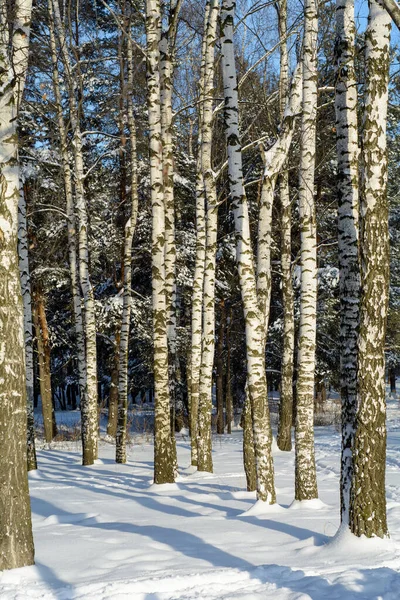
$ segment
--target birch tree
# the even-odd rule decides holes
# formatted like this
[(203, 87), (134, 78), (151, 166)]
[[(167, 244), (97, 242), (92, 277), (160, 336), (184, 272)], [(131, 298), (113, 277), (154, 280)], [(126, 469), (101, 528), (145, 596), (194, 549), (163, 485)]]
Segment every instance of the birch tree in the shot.
[(232, 0), (223, 0), (221, 18), (222, 65), (225, 109), (224, 115), (227, 145), (230, 194), (234, 216), (236, 236), (236, 255), (244, 312), (246, 336), (247, 382), (252, 414), (255, 455), (257, 470), (257, 499), (273, 504), (276, 500), (274, 482), (274, 473), (271, 448), (272, 437), (267, 400), (267, 392), (264, 353), (264, 325), (263, 314), (259, 308), (257, 294), (256, 276), (251, 241), (247, 200), (243, 184), (243, 175), (239, 125), (237, 80), (234, 51), (233, 27), (236, 3)]
[(28, 56), (31, 12), (32, 8), (30, 0), (17, 0), (10, 11), (7, 1), (1, 0), (0, 5), (0, 217), (0, 380), (0, 448), (0, 571), (34, 564), (34, 552), (28, 484), (26, 443), (27, 435), (26, 378), (24, 347), (24, 326), (17, 241), (18, 231), (18, 207), (20, 192), (17, 122), (18, 110), (22, 96), (28, 63)]
[(366, 61), (366, 90), (363, 123), (363, 145), (360, 252), (361, 278), (360, 316), (358, 368), (358, 406), (353, 455), (353, 475), (350, 494), (350, 529), (357, 536), (363, 535), (384, 537), (388, 535), (386, 512), (385, 481), (386, 439), (385, 364), (385, 341), (389, 283), (389, 250), (388, 209), (386, 192), (387, 174), (386, 126), (387, 120), (390, 36), (391, 23), (389, 14), (374, 0), (369, 1), (369, 20), (366, 35), (365, 55)]
[[(69, 104), (69, 115), (73, 137), (74, 172), (75, 180), (75, 206), (78, 218), (78, 263), (79, 279), (84, 301), (84, 322), (86, 361), (86, 392), (81, 402), (82, 428), (83, 465), (92, 465), (97, 455), (98, 432), (97, 399), (97, 364), (96, 327), (94, 307), (94, 296), (89, 271), (88, 224), (88, 217), (84, 185), (85, 176), (84, 171), (82, 136), (80, 125), (79, 110), (76, 98), (76, 79), (71, 70), (71, 62), (68, 49), (69, 45), (64, 24), (61, 19), (60, 8), (57, 0), (50, 0), (49, 10), (50, 18), (54, 22), (55, 30), (59, 40), (60, 53), (66, 78)], [(78, 84), (82, 86), (79, 63), (76, 67)]]
[(338, 231), (338, 248), (340, 289), (341, 317), (340, 334), (340, 361), (342, 416), (341, 495), (341, 522), (348, 526), (349, 516), (350, 487), (352, 476), (352, 453), (357, 405), (357, 364), (360, 284), (358, 246), (359, 191), (358, 182), (358, 157), (357, 90), (354, 64), (355, 30), (353, 0), (337, 0), (336, 9), (336, 79), (335, 96), (337, 147)]
[(163, 160), (160, 100), (160, 52), (159, 45), (161, 33), (161, 16), (159, 0), (146, 0), (147, 69), (147, 82), (149, 133), (150, 178), (152, 213), (152, 291), (153, 313), (154, 377), (155, 405), (154, 482), (158, 484), (174, 482), (174, 457), (171, 433), (168, 364), (167, 316), (165, 277), (165, 210), (163, 188)]
[(116, 441), (116, 463), (126, 463), (127, 412), (128, 406), (128, 360), (129, 338), (132, 298), (131, 292), (132, 272), (132, 244), (137, 222), (138, 208), (137, 165), (136, 130), (133, 102), (134, 70), (132, 40), (130, 30), (126, 40), (127, 54), (127, 111), (130, 145), (130, 173), (131, 177), (130, 196), (130, 213), (125, 225), (124, 238), (124, 256), (123, 260), (124, 272), (123, 304), (119, 351), (119, 361), (118, 372), (119, 376), (118, 387), (118, 423)]
[(37, 462), (35, 444), (34, 411), (34, 374), (33, 351), (32, 312), (30, 273), (28, 250), (28, 239), (26, 209), (26, 201), (23, 186), (21, 184), (18, 212), (18, 244), (19, 264), (24, 317), (24, 331), (26, 378), (27, 404), (27, 465), (28, 471), (37, 469)]
[(317, 43), (318, 23), (317, 2), (313, 0), (306, 0), (303, 48), (303, 78), (301, 134), (299, 194), (299, 207), (301, 242), (300, 256), (301, 260), (300, 322), (299, 331), (296, 424), (295, 437), (296, 447), (295, 470), (295, 500), (308, 500), (318, 497), (314, 448), (314, 425), (313, 421), (316, 332), (317, 269), (316, 258), (316, 227), (314, 193), (314, 184), (316, 136), (317, 86)]
[[(290, 451), (292, 447), (291, 435), (292, 423), (293, 388), (294, 352), (294, 297), (292, 281), (291, 246), (291, 205), (289, 187), (289, 174), (285, 164), (279, 178), (279, 192), (281, 207), (280, 217), (281, 237), (282, 302), (283, 308), (283, 349), (281, 365), (281, 382), (277, 442), (279, 449), (283, 451)], [(285, 104), (285, 99), (288, 93), (289, 83), (289, 67), (287, 41), (280, 44), (280, 64), (279, 97), (280, 115), (282, 120), (284, 116)], [(278, 16), (278, 31), (280, 40), (284, 40), (287, 35), (287, 0), (281, 0), (276, 5)]]
[(205, 28), (204, 65), (202, 76), (200, 96), (202, 105), (201, 110), (201, 130), (199, 151), (200, 159), (201, 183), (204, 189), (205, 209), (205, 236), (204, 273), (202, 303), (202, 323), (201, 356), (199, 379), (199, 392), (197, 456), (197, 466), (199, 471), (213, 472), (212, 455), (212, 432), (211, 427), (212, 405), (212, 380), (215, 346), (215, 278), (217, 235), (217, 223), (218, 211), (215, 176), (212, 167), (212, 137), (214, 77), (215, 73), (214, 58), (219, 8), (217, 0), (212, 0), (210, 4), (208, 21)]
[(175, 48), (179, 14), (182, 0), (176, 0), (170, 4), (168, 16), (168, 26), (161, 33), (159, 45), (160, 59), (160, 99), (163, 163), (163, 181), (165, 212), (165, 274), (167, 321), (167, 331), (169, 354), (169, 380), (172, 420), (171, 432), (172, 438), (173, 452), (176, 453), (174, 432), (175, 422), (176, 382), (178, 369), (177, 362), (176, 301), (177, 292), (176, 285), (176, 256), (175, 223), (174, 178), (172, 93), (173, 85)]

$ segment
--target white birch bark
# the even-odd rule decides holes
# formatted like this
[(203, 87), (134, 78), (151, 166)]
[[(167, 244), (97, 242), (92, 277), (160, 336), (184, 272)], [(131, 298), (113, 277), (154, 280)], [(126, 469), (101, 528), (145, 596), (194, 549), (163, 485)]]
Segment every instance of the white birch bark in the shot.
[(198, 154), (196, 168), (196, 243), (195, 266), (192, 294), (191, 339), (190, 391), (190, 419), (191, 441), (191, 464), (197, 467), (198, 417), (199, 397), (202, 331), (202, 313), (205, 257), (206, 235), (205, 212), (205, 192), (201, 164), (201, 146), (203, 115), (204, 89), (204, 77), (207, 37), (210, 18), (210, 2), (206, 2), (205, 13), (199, 88), (199, 121)]
[(269, 409), (266, 401), (267, 391), (264, 363), (264, 336), (263, 317), (258, 305), (254, 260), (251, 242), (247, 200), (243, 184), (242, 162), (239, 126), (237, 80), (234, 51), (233, 28), (235, 9), (235, 2), (231, 0), (222, 0), (221, 29), (223, 77), (225, 108), (225, 130), (227, 142), (230, 191), (235, 221), (237, 262), (245, 317), (247, 356), (247, 379), (252, 411), (254, 440), (257, 470), (257, 499), (271, 503), (276, 501), (273, 464), (271, 448), (272, 442), (272, 435), (269, 417)]
[(363, 169), (360, 219), (361, 223), (360, 244), (361, 285), (358, 369), (358, 406), (353, 455), (353, 474), (350, 496), (350, 529), (357, 536), (363, 535), (384, 537), (388, 535), (386, 512), (385, 481), (386, 441), (385, 360), (385, 341), (389, 288), (389, 250), (388, 207), (386, 191), (387, 179), (387, 158), (386, 135), (388, 96), (390, 37), (391, 22), (389, 15), (375, 0), (369, 0), (369, 20), (366, 36), (365, 54), (366, 60), (366, 91), (363, 121)]
[(191, 338), (190, 392), (190, 418), (191, 440), (191, 465), (197, 466), (198, 417), (199, 397), (201, 354), (202, 326), (202, 308), (205, 254), (205, 192), (200, 167), (200, 155), (198, 159), (196, 179), (196, 247), (195, 266), (192, 295)]
[(0, 571), (33, 564), (34, 554), (27, 472), (26, 442), (27, 438), (26, 384), (23, 308), (17, 247), (19, 191), (20, 187), (17, 126), (18, 106), (23, 90), (23, 77), (16, 79), (16, 69), (27, 57), (29, 41), (31, 10), (31, 0), (17, 0), (13, 6), (13, 15), (9, 11), (9, 4), (4, 0), (0, 0), (0, 234), (0, 445)]
[(201, 123), (200, 164), (201, 174), (205, 195), (205, 227), (206, 231), (202, 313), (202, 330), (199, 390), (197, 467), (199, 471), (213, 472), (212, 458), (212, 433), (211, 426), (212, 404), (212, 379), (215, 345), (215, 281), (217, 234), (217, 223), (218, 211), (215, 176), (212, 167), (212, 137), (214, 78), (215, 72), (214, 57), (219, 9), (218, 0), (210, 0), (209, 18), (205, 32), (206, 40), (204, 50), (205, 54), (202, 87), (203, 96), (202, 101)]
[(71, 127), (73, 134), (73, 142), (76, 210), (78, 218), (78, 263), (79, 277), (84, 303), (85, 344), (86, 354), (86, 391), (83, 404), (81, 400), (83, 461), (83, 465), (92, 465), (97, 456), (98, 432), (97, 397), (97, 363), (96, 330), (93, 289), (91, 284), (89, 272), (88, 223), (88, 218), (84, 187), (84, 171), (82, 141), (79, 119), (78, 108), (75, 96), (75, 82), (71, 73), (70, 57), (68, 51), (68, 43), (61, 18), (58, 0), (51, 0), (50, 12), (55, 24), (55, 28), (60, 44), (60, 52), (67, 80)]
[(314, 384), (315, 362), (316, 327), (317, 274), (316, 251), (316, 228), (314, 194), (315, 153), (316, 149), (317, 76), (317, 43), (318, 23), (317, 4), (316, 0), (306, 0), (303, 51), (303, 80), (299, 198), (299, 206), (301, 241), (301, 275), (300, 314), (296, 416), (295, 499), (300, 500), (308, 500), (318, 497), (316, 475), (314, 445), (314, 425), (313, 421), (314, 405)]
[[(283, 329), (283, 346), (281, 368), (281, 380), (277, 442), (279, 449), (283, 451), (290, 451), (292, 447), (291, 433), (293, 414), (293, 382), (294, 360), (294, 295), (292, 281), (291, 246), (291, 206), (289, 184), (289, 176), (286, 162), (279, 177), (279, 192), (281, 208), (280, 218), (281, 230), (281, 259), (282, 281)], [(289, 81), (289, 66), (287, 41), (280, 45), (280, 64), (279, 99), (281, 120), (284, 116), (285, 106), (285, 99), (288, 93)], [(287, 37), (287, 0), (280, 0), (276, 6), (278, 14), (278, 25), (279, 37), (282, 41)]]
[(133, 108), (133, 88), (134, 84), (132, 40), (129, 33), (127, 40), (127, 109), (130, 145), (130, 173), (131, 177), (130, 200), (130, 215), (125, 225), (124, 250), (124, 278), (123, 301), (119, 353), (118, 407), (118, 423), (116, 439), (116, 463), (126, 463), (126, 458), (127, 417), (128, 403), (128, 358), (130, 325), (132, 302), (131, 286), (132, 278), (132, 244), (137, 222), (138, 208), (137, 165), (136, 130), (136, 126)]
[(396, 25), (399, 30), (400, 28), (400, 8), (397, 1), (395, 0), (379, 0), (379, 4), (387, 11)]
[(336, 0), (336, 85), (335, 90), (337, 167), (338, 213), (338, 245), (340, 292), (340, 357), (342, 420), (341, 479), (341, 522), (345, 525), (349, 525), (349, 512), (350, 490), (352, 475), (352, 453), (357, 405), (357, 359), (360, 281), (358, 247), (359, 188), (358, 183), (358, 156), (357, 89), (354, 62), (355, 36), (354, 0)]
[(159, 46), (161, 31), (161, 17), (159, 0), (146, 0), (147, 67), (147, 81), (150, 153), (150, 175), (152, 214), (152, 280), (154, 371), (155, 406), (154, 480), (156, 484), (174, 482), (174, 459), (171, 432), (169, 389), (166, 291), (165, 286), (165, 210), (163, 188), (163, 157), (161, 127), (160, 94), (160, 63)]
[(175, 420), (176, 386), (177, 370), (176, 325), (176, 253), (175, 228), (174, 177), (173, 140), (172, 119), (173, 115), (172, 108), (172, 93), (174, 66), (175, 43), (177, 30), (177, 22), (182, 0), (171, 3), (168, 26), (166, 31), (162, 31), (159, 44), (160, 60), (160, 100), (163, 160), (163, 180), (165, 215), (165, 278), (167, 321), (167, 331), (169, 355), (169, 380), (171, 411), (171, 424), (172, 448), (175, 458), (175, 471), (177, 476), (176, 446), (174, 432)]
[(28, 250), (28, 240), (26, 210), (26, 201), (23, 189), (22, 183), (21, 183), (19, 204), (18, 209), (18, 247), (21, 288), (24, 311), (24, 331), (26, 378), (27, 402), (27, 465), (28, 471), (37, 469), (37, 464), (35, 444), (34, 413), (34, 375), (33, 352), (32, 311), (30, 274)]

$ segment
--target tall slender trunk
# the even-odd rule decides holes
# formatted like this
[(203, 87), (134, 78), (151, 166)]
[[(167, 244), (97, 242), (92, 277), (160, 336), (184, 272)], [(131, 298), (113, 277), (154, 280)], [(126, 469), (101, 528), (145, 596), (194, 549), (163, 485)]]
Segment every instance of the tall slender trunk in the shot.
[(200, 98), (201, 102), (199, 152), (200, 156), (199, 169), (199, 185), (204, 187), (205, 211), (205, 231), (204, 274), (202, 294), (202, 328), (200, 370), (199, 376), (197, 462), (198, 470), (212, 472), (213, 468), (212, 459), (212, 433), (211, 428), (213, 372), (215, 341), (215, 278), (217, 235), (217, 219), (218, 213), (215, 177), (212, 168), (212, 135), (213, 113), (214, 78), (215, 73), (214, 58), (219, 6), (217, 0), (212, 0), (206, 8), (206, 18), (203, 49), (204, 54), (200, 85)]
[(358, 406), (353, 451), (353, 475), (350, 493), (350, 529), (357, 536), (363, 535), (384, 537), (388, 535), (386, 512), (385, 479), (386, 445), (385, 360), (385, 341), (389, 288), (389, 250), (388, 207), (386, 191), (387, 179), (387, 158), (386, 135), (388, 94), (390, 37), (391, 24), (389, 14), (374, 0), (369, 1), (369, 21), (366, 33), (366, 91), (363, 130), (363, 182), (361, 200), (361, 231), (360, 236), (361, 278), (360, 323), (358, 346)]
[(115, 335), (115, 345), (111, 373), (111, 377), (109, 397), (107, 428), (107, 434), (115, 438), (117, 431), (118, 409), (118, 400), (119, 396), (118, 391), (119, 374), (120, 352), (120, 336), (121, 334), (119, 325), (118, 324)]
[[(281, 208), (280, 217), (281, 239), (282, 298), (283, 312), (283, 346), (281, 366), (281, 381), (277, 443), (280, 450), (288, 451), (292, 449), (291, 433), (293, 416), (293, 383), (294, 361), (294, 297), (292, 281), (291, 248), (291, 206), (289, 184), (289, 175), (285, 164), (279, 178), (279, 192)], [(289, 87), (289, 67), (287, 42), (280, 45), (280, 77), (279, 82), (280, 104), (280, 111), (281, 121), (284, 117), (285, 101)], [(280, 39), (285, 39), (287, 34), (287, 0), (280, 0), (277, 5), (278, 17), (278, 27)]]
[(283, 325), (283, 346), (281, 368), (281, 381), (277, 443), (280, 450), (285, 451), (290, 451), (292, 447), (293, 395), (294, 355), (295, 342), (294, 337), (295, 333), (294, 316), (294, 296), (292, 280), (291, 247), (291, 225), (292, 219), (288, 172), (286, 169), (280, 176), (279, 185), (281, 205), (281, 257), (282, 279)]
[(77, 351), (77, 360), (80, 404), (84, 406), (87, 401), (85, 397), (86, 393), (86, 361), (85, 338), (79, 284), (79, 277), (77, 269), (77, 259), (76, 220), (74, 206), (72, 180), (67, 141), (67, 134), (63, 111), (58, 64), (58, 57), (54, 26), (54, 21), (52, 15), (51, 0), (49, 0), (49, 22), (51, 57), (53, 70), (52, 75), (53, 88), (55, 96), (58, 128), (60, 139), (60, 148), (66, 205), (68, 240), (68, 254), (71, 284)]
[(46, 442), (51, 442), (57, 433), (55, 423), (54, 409), (52, 399), (51, 372), (51, 351), (49, 335), (43, 295), (41, 291), (35, 291), (33, 296), (34, 300), (34, 309), (33, 313), (38, 355), (40, 391), (41, 397), (44, 432)]
[(253, 418), (253, 427), (257, 472), (257, 499), (271, 503), (276, 501), (272, 452), (272, 435), (267, 400), (267, 391), (264, 353), (264, 326), (263, 317), (258, 305), (254, 260), (251, 241), (248, 208), (243, 182), (242, 161), (239, 133), (238, 97), (233, 38), (233, 27), (236, 2), (232, 0), (223, 0), (221, 17), (223, 81), (225, 106), (225, 130), (227, 142), (230, 193), (234, 215), (236, 235), (236, 254), (244, 311), (246, 334), (247, 379)]
[(24, 341), (24, 321), (17, 244), (18, 232), (19, 168), (17, 124), (18, 111), (27, 68), (31, 10), (31, 1), (19, 0), (14, 3), (12, 15), (9, 11), (9, 4), (4, 0), (0, 0), (0, 379), (2, 383), (0, 391), (0, 571), (34, 564), (34, 552), (27, 471), (26, 444), (27, 437), (26, 380)]
[(171, 411), (171, 436), (172, 450), (175, 457), (175, 470), (177, 475), (177, 469), (175, 429), (176, 392), (178, 365), (177, 346), (176, 293), (176, 256), (175, 223), (174, 178), (172, 111), (172, 87), (173, 83), (175, 43), (177, 30), (177, 22), (182, 0), (178, 0), (170, 5), (168, 28), (161, 33), (159, 45), (160, 57), (160, 99), (163, 164), (163, 178), (165, 213), (165, 278), (167, 321), (167, 330), (169, 357), (169, 380)]
[(160, 65), (159, 44), (161, 32), (161, 17), (159, 0), (146, 0), (147, 68), (147, 82), (150, 148), (150, 177), (152, 212), (152, 280), (154, 371), (155, 405), (154, 481), (158, 484), (174, 482), (174, 460), (171, 433), (169, 388), (168, 363), (167, 314), (165, 280), (165, 210), (163, 188), (163, 164), (160, 101)]
[(191, 440), (191, 464), (197, 467), (198, 454), (197, 450), (198, 432), (198, 416), (200, 377), (201, 354), (202, 324), (202, 306), (204, 275), (205, 255), (205, 193), (200, 168), (200, 155), (197, 162), (196, 187), (196, 244), (195, 267), (193, 283), (192, 298), (191, 337), (190, 393), (190, 418)]
[(318, 23), (317, 4), (316, 0), (306, 0), (303, 51), (303, 84), (299, 194), (299, 206), (301, 241), (301, 276), (299, 341), (298, 346), (298, 364), (295, 437), (296, 445), (295, 474), (295, 499), (300, 500), (308, 500), (318, 497), (314, 447), (314, 426), (313, 422), (316, 325), (317, 275), (316, 250), (316, 227), (314, 193), (315, 156), (316, 146), (317, 77), (317, 41)]
[(232, 309), (229, 307), (227, 319), (226, 334), (226, 346), (227, 350), (226, 367), (226, 380), (225, 384), (226, 394), (226, 423), (227, 433), (232, 434), (233, 408), (232, 387), (231, 356), (231, 333), (232, 313)]
[(28, 471), (37, 469), (37, 462), (35, 444), (34, 413), (34, 378), (33, 355), (32, 311), (30, 274), (28, 250), (28, 240), (26, 210), (26, 200), (23, 186), (21, 186), (18, 210), (18, 242), (19, 264), (22, 296), (24, 309), (24, 332), (26, 375), (27, 405), (27, 465)]
[(226, 313), (224, 301), (221, 301), (220, 306), (220, 322), (218, 330), (218, 337), (216, 349), (216, 389), (217, 411), (217, 434), (223, 434), (225, 429), (224, 406), (224, 362), (223, 358), (224, 348), (224, 337), (226, 317)]
[(247, 386), (246, 384), (245, 396), (245, 400), (242, 414), (241, 423), (243, 430), (243, 458), (246, 481), (246, 487), (247, 491), (255, 491), (257, 488), (257, 470), (255, 450), (253, 428), (253, 422), (251, 402), (248, 392)]
[[(82, 140), (79, 118), (79, 112), (75, 95), (76, 91), (76, 82), (71, 73), (71, 66), (65, 29), (61, 19), (60, 10), (58, 0), (49, 0), (50, 20), (54, 22), (60, 45), (60, 51), (67, 83), (71, 127), (73, 134), (73, 142), (76, 208), (78, 219), (78, 253), (79, 279), (84, 301), (85, 344), (86, 356), (86, 392), (84, 397), (81, 401), (82, 429), (83, 465), (92, 465), (97, 456), (98, 434), (97, 393), (97, 362), (96, 329), (94, 306), (94, 296), (89, 273), (88, 221), (88, 217), (84, 187), (84, 172)], [(78, 64), (78, 82), (80, 72)]]
[(132, 302), (131, 286), (132, 280), (132, 250), (133, 238), (136, 228), (138, 209), (137, 168), (136, 127), (133, 109), (133, 102), (132, 97), (134, 84), (132, 39), (129, 32), (127, 39), (127, 76), (128, 80), (127, 99), (127, 107), (130, 147), (130, 174), (131, 178), (130, 199), (130, 215), (125, 225), (124, 254), (124, 279), (123, 306), (121, 326), (119, 361), (118, 406), (118, 424), (116, 440), (116, 463), (125, 463), (126, 459), (127, 416), (128, 404), (128, 363), (129, 337)]
[(357, 405), (357, 365), (360, 281), (358, 247), (359, 194), (358, 177), (358, 158), (357, 89), (354, 62), (355, 34), (354, 9), (354, 0), (336, 0), (336, 81), (335, 96), (337, 147), (338, 228), (338, 243), (340, 290), (340, 362), (342, 417), (341, 482), (341, 523), (349, 525), (350, 488), (352, 476), (352, 453)]

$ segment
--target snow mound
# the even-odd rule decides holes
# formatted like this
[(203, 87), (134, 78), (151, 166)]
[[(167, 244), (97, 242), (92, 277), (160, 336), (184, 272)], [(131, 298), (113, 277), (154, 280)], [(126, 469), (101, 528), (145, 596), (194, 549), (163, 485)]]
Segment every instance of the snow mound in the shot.
[(239, 515), (241, 517), (261, 516), (265, 515), (269, 515), (272, 513), (278, 513), (286, 511), (283, 507), (276, 503), (270, 504), (259, 499), (255, 504), (246, 511)]
[(329, 507), (318, 498), (315, 499), (305, 500), (302, 501), (294, 500), (289, 507), (290, 510), (300, 510), (304, 509), (309, 510), (321, 510)]
[(153, 483), (149, 486), (148, 491), (158, 493), (176, 491), (180, 491), (179, 488), (176, 483), (171, 483), (159, 484)]

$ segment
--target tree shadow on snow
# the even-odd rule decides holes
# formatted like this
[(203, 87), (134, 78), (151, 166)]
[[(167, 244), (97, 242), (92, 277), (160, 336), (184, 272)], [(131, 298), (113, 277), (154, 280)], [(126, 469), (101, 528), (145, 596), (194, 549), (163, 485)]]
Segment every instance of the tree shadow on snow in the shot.
[[(258, 581), (262, 584), (275, 584), (277, 589), (286, 588), (293, 592), (307, 594), (313, 600), (331, 600), (335, 599), (364, 600), (385, 594), (386, 600), (395, 600), (400, 586), (400, 573), (388, 568), (354, 570), (351, 578), (345, 570), (340, 578), (345, 580), (331, 583), (320, 575), (307, 575), (301, 570), (275, 564), (263, 564), (258, 566), (208, 542), (192, 533), (158, 525), (144, 525), (120, 522), (98, 522), (94, 519), (87, 519), (76, 524), (83, 527), (107, 532), (114, 531), (121, 533), (142, 536), (167, 546), (186, 557), (207, 562), (212, 568), (235, 569), (248, 573), (250, 578)], [(63, 517), (63, 523), (74, 523), (74, 514), (59, 508), (44, 500), (33, 499), (33, 511), (47, 517), (56, 513)], [(73, 588), (57, 576), (45, 565), (38, 563), (38, 569), (49, 586), (57, 588), (54, 592), (56, 598), (65, 598), (66, 587)], [(310, 530), (269, 520), (256, 523), (269, 528), (284, 532), (300, 539), (310, 536)], [(145, 596), (149, 599), (157, 600), (157, 593), (152, 593)], [(169, 507), (156, 502), (161, 510)], [(268, 559), (268, 554), (259, 558)]]

